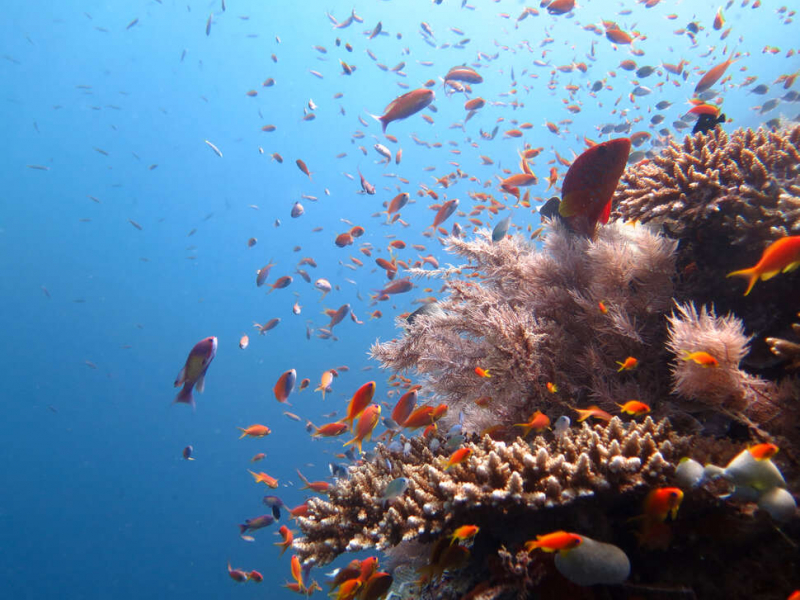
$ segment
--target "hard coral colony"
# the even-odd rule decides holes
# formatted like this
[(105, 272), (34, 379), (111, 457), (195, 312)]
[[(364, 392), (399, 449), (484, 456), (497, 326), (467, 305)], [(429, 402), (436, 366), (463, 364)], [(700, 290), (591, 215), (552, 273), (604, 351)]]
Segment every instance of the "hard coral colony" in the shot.
[[(418, 199), (432, 198), (433, 221), (421, 235), (439, 240), (457, 264), (442, 267), (432, 254), (417, 261), (401, 259), (409, 244), (393, 237), (380, 257), (361, 223), (332, 237), (331, 252), (357, 247), (360, 255), (339, 263), (355, 271), (370, 257), (387, 280), (374, 289), (371, 306), (416, 290), (422, 280), (437, 280), (441, 294), (415, 300), (423, 306), (397, 318), (398, 336), (373, 344), (369, 353), (390, 375), (391, 396), (405, 390), (387, 417), (376, 380), (355, 389), (343, 418), (306, 429), (314, 439), (353, 435), (341, 444), (349, 465), (330, 463), (335, 482), (301, 480), (313, 497), (290, 511), (303, 535), (281, 527), (281, 552), (292, 550), (290, 590), (309, 596), (321, 587), (308, 573), (348, 552), (379, 551), (386, 554), (387, 572), (380, 571), (377, 556), (356, 560), (334, 572), (330, 595), (340, 600), (387, 598), (673, 597), (773, 598), (800, 585), (795, 570), (800, 558), (794, 490), (799, 488), (800, 324), (793, 322), (800, 307), (800, 127), (780, 121), (762, 129), (721, 130), (728, 123), (720, 108), (733, 65), (746, 56), (736, 48), (701, 73), (686, 60), (651, 68), (626, 57), (618, 68), (637, 73), (626, 96), (633, 106), (665, 83), (678, 87), (691, 76), (690, 108), (673, 127), (697, 132), (678, 142), (665, 127), (647, 151), (637, 149), (654, 134), (630, 129), (643, 118), (618, 109), (625, 122), (599, 127), (603, 142), (582, 137), (588, 148), (568, 159), (553, 150), (547, 189), (560, 192), (539, 208), (543, 226), (526, 237), (512, 210), (531, 209), (531, 189), (540, 184), (532, 162), (544, 149), (527, 142), (517, 149), (519, 172), (497, 168), (498, 200), (490, 191), (493, 181), (468, 174), (462, 164), (418, 187)], [(392, 164), (392, 132), (412, 123), (436, 124), (432, 115), (456, 94), (464, 94), (462, 132), (470, 119), (500, 106), (522, 107), (516, 74), (509, 68), (513, 91), (493, 100), (471, 97), (495, 58), (480, 51), (478, 63), (452, 66), (443, 77), (398, 95), (376, 119), (387, 141), (373, 146), (385, 168)], [(218, 345), (212, 336), (196, 344), (175, 384), (185, 386), (175, 402), (193, 404)], [(647, 35), (609, 20), (582, 26), (601, 41), (640, 58)], [(563, 20), (583, 9), (572, 0), (546, 0), (516, 17), (516, 29), (536, 17)], [(384, 226), (409, 226), (400, 213), (415, 202), (399, 185), (376, 215)], [(571, 114), (582, 112), (576, 96), (613, 90), (611, 72), (592, 84), (568, 84), (564, 103)], [(355, 303), (323, 311), (330, 323), (313, 331), (322, 339), (336, 340), (333, 330), (349, 317), (360, 325)], [(243, 539), (279, 520), (282, 500), (267, 496), (273, 514), (248, 519), (239, 527)], [(297, 372), (292, 368), (279, 378), (272, 391), (280, 404), (309, 385), (306, 378), (295, 392)], [(558, 73), (588, 72), (583, 61), (551, 67), (546, 50), (533, 65), (552, 68), (550, 90), (558, 88)], [(356, 168), (364, 200), (381, 192), (363, 165)], [(535, 125), (510, 119), (502, 139), (519, 139)], [(324, 370), (318, 388), (324, 400), (343, 368)], [(693, 21), (679, 31), (694, 47), (705, 26)], [(544, 122), (548, 137), (565, 135), (572, 121)], [(354, 9), (343, 22), (329, 15), (337, 36), (360, 19)], [(272, 430), (259, 423), (242, 429), (242, 437), (265, 438)], [(466, 180), (474, 206), (447, 195)], [(494, 141), (500, 125), (469, 139), (471, 147)], [(260, 581), (261, 575), (227, 566), (236, 582)], [(418, 33), (431, 48), (441, 44), (425, 21)], [(285, 274), (267, 286), (278, 295), (295, 280)], [(309, 184), (325, 174), (311, 171), (302, 159), (295, 162)], [(339, 287), (320, 277), (314, 284), (324, 297)], [(250, 470), (255, 481), (276, 489), (279, 480)], [(338, 58), (343, 78), (356, 77), (356, 66)], [(386, 34), (380, 21), (364, 35), (368, 42)], [(656, 73), (665, 80), (650, 89), (640, 81)], [(256, 286), (265, 285), (272, 263), (257, 272)], [(720, 31), (725, 23), (721, 8), (708, 26)], [(257, 327), (263, 335), (281, 323), (277, 317)], [(412, 135), (413, 142), (429, 149), (443, 146)], [(306, 211), (296, 201), (290, 216), (300, 218)], [(389, 71), (368, 48), (367, 55), (384, 71)], [(780, 80), (788, 91), (797, 73)], [(462, 229), (465, 217), (474, 227), (472, 236)], [(482, 167), (495, 164), (491, 157), (481, 154)], [(665, 116), (650, 117), (653, 132)], [(404, 74), (405, 61), (390, 71)], [(653, 9), (659, 0), (638, 3)]]

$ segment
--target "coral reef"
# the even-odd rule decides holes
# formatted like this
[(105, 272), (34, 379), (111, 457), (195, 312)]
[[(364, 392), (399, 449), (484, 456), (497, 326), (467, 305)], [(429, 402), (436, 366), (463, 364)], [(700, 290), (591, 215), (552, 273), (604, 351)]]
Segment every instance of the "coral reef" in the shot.
[[(450, 416), (465, 412), (465, 429), (476, 432), (498, 423), (524, 422), (538, 408), (552, 415), (554, 409), (566, 414), (575, 403), (591, 401), (612, 409), (620, 398), (636, 398), (656, 403), (662, 391), (657, 371), (666, 358), (663, 348), (664, 329), (661, 315), (671, 306), (675, 243), (645, 227), (615, 223), (600, 229), (595, 241), (571, 235), (558, 221), (551, 222), (543, 239), (544, 251), (536, 252), (519, 236), (494, 243), (484, 234), (471, 242), (453, 237), (447, 239), (449, 250), (471, 262), (463, 268), (417, 273), (444, 278), (449, 294), (439, 304), (441, 312), (416, 318), (412, 324), (401, 322), (406, 331), (403, 337), (372, 346), (371, 353), (386, 369), (416, 371), (425, 390), (450, 406)], [(639, 359), (640, 368), (618, 377), (618, 363), (630, 355)], [(480, 378), (473, 373), (476, 366), (489, 370), (492, 378)], [(482, 396), (492, 397), (486, 409), (473, 405)], [(469, 272), (480, 273), (479, 279), (458, 277)], [(554, 394), (547, 390), (550, 381), (561, 390)]]
[[(593, 240), (570, 233), (558, 218), (546, 221), (539, 251), (518, 236), (493, 237), (485, 230), (471, 240), (449, 236), (444, 244), (465, 263), (431, 271), (409, 269), (410, 276), (442, 279), (445, 292), (436, 307), (398, 321), (403, 332), (395, 339), (373, 345), (371, 353), (385, 369), (417, 376), (420, 397), (449, 408), (438, 431), (458, 422), (464, 435), (414, 438), (383, 446), (330, 488), (329, 498), (308, 501), (308, 515), (297, 520), (304, 535), (292, 545), (306, 566), (327, 564), (344, 552), (377, 548), (408, 571), (426, 563), (437, 572), (418, 593), (419, 598), (500, 600), (530, 597), (674, 597), (780, 598), (775, 590), (789, 588), (800, 564), (800, 550), (790, 541), (800, 535), (793, 492), (800, 478), (797, 447), (800, 381), (791, 371), (800, 367), (800, 324), (790, 325), (797, 312), (797, 273), (784, 273), (758, 286), (747, 298), (740, 282), (725, 276), (755, 263), (764, 247), (782, 236), (800, 234), (800, 126), (777, 132), (740, 130), (728, 135), (718, 129), (671, 144), (662, 155), (628, 169), (617, 191), (616, 220), (600, 228)], [(630, 579), (622, 584), (622, 568), (607, 578), (591, 558), (575, 564), (542, 552), (522, 552), (524, 541), (559, 528), (616, 548), (630, 559)], [(603, 425), (558, 428), (525, 441), (513, 424), (526, 422), (537, 409), (554, 418), (593, 402), (610, 411), (631, 398), (648, 403), (661, 420), (623, 423), (618, 417)], [(632, 524), (649, 490), (679, 482), (686, 498), (674, 523), (646, 517), (647, 527)], [(772, 453), (783, 448), (772, 468), (744, 440), (756, 438)], [(477, 533), (466, 546), (449, 546), (448, 536), (465, 525)], [(402, 495), (384, 500), (386, 485), (403, 476), (409, 484)], [(447, 457), (458, 447), (471, 450), (467, 460), (446, 469)], [(616, 592), (601, 591), (574, 583), (617, 581)], [(444, 567), (443, 544), (460, 560)], [(764, 475), (769, 467), (782, 474), (779, 485)], [(637, 358), (635, 368), (625, 369), (628, 356)], [(708, 577), (716, 569), (726, 577)]]
[(675, 237), (691, 238), (699, 230), (713, 230), (716, 235), (723, 235), (734, 245), (765, 245), (783, 236), (800, 233), (800, 124), (788, 130), (773, 133), (763, 130), (739, 129), (729, 135), (719, 128), (685, 137), (682, 144), (673, 142), (651, 161), (629, 168), (623, 176), (616, 197), (618, 201), (617, 212), (624, 220), (653, 221), (663, 225)]
[[(450, 470), (444, 470), (446, 451), (432, 452), (422, 438), (411, 438), (409, 453), (394, 453), (379, 444), (374, 459), (351, 469), (349, 479), (340, 481), (330, 489), (328, 500), (309, 499), (309, 516), (297, 519), (305, 537), (294, 542), (293, 548), (305, 563), (325, 565), (342, 552), (376, 548), (380, 550), (411, 540), (429, 541), (462, 524), (479, 522), (483, 531), (499, 531), (509, 518), (523, 518), (532, 526), (535, 522), (534, 514), (590, 496), (603, 496), (596, 504), (614, 505), (627, 492), (662, 483), (673, 473), (675, 463), (693, 447), (700, 447), (694, 438), (675, 435), (666, 419), (657, 423), (648, 417), (640, 424), (625, 424), (617, 417), (604, 426), (573, 428), (562, 436), (547, 438), (538, 435), (530, 445), (519, 438), (511, 444), (492, 441), (487, 435), (464, 445), (473, 451), (467, 462)], [(384, 506), (381, 496), (386, 485), (400, 475), (409, 479), (409, 487), (405, 494)], [(707, 449), (703, 459), (711, 460), (720, 452)]]
[(743, 298), (744, 289), (740, 281), (726, 280), (727, 273), (755, 264), (764, 249), (777, 239), (800, 232), (800, 124), (790, 128), (775, 131), (740, 129), (728, 134), (718, 128), (706, 134), (687, 135), (682, 144), (673, 142), (651, 161), (630, 167), (623, 176), (615, 196), (616, 205), (615, 216), (661, 226), (665, 234), (680, 241), (676, 258), (679, 275), (675, 282), (674, 297), (679, 302), (693, 301), (696, 305), (713, 304), (719, 314), (734, 313), (754, 337), (745, 367), (773, 376), (771, 370), (781, 363), (771, 352), (763, 338), (781, 336), (798, 308), (786, 299), (797, 296), (798, 274), (780, 275), (759, 289), (756, 297)]

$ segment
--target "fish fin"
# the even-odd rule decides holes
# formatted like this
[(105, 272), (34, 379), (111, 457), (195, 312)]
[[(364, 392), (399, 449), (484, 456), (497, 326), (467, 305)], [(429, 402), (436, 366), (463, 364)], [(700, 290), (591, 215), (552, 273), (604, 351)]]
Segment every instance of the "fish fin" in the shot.
[(744, 294), (744, 297), (748, 295), (759, 278), (759, 275), (756, 271), (754, 267), (749, 269), (739, 270), (727, 274), (726, 277), (742, 277), (748, 279), (748, 286)]
[(762, 281), (766, 281), (774, 277), (780, 273), (781, 272), (778, 268), (777, 270), (773, 270), (761, 273), (760, 278)]
[[(388, 123), (383, 118), (383, 116), (373, 115), (375, 114), (368, 113), (369, 115), (380, 123), (382, 127), (382, 132), (385, 134)], [(387, 112), (389, 109), (392, 106), (391, 103), (389, 107), (387, 107)]]
[(787, 265), (782, 271), (782, 273), (788, 273), (793, 271), (799, 267), (800, 267), (800, 261), (796, 261)]
[(204, 381), (205, 373), (204, 373), (202, 374), (201, 374), (197, 381), (195, 385), (195, 387), (198, 392), (199, 393), (203, 393), (204, 389)]
[(609, 201), (604, 208), (600, 216), (599, 222), (603, 224), (607, 224), (609, 220), (612, 206), (612, 200)]
[(186, 366), (184, 365), (180, 371), (174, 383), (174, 387), (178, 387), (184, 383), (186, 379)]
[(184, 386), (176, 396), (173, 403), (185, 403), (191, 405), (194, 410), (195, 404), (194, 399), (192, 393), (192, 387), (188, 385), (184, 385)]
[(239, 439), (242, 439), (246, 437), (247, 435), (246, 429), (244, 428), (238, 427), (238, 429), (239, 429), (243, 432)]

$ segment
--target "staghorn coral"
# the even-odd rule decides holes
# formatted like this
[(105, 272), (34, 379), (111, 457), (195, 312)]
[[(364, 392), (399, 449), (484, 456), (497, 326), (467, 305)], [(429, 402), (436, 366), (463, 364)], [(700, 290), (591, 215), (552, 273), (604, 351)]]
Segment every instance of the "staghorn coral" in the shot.
[(781, 237), (800, 232), (800, 124), (790, 129), (776, 132), (762, 130), (740, 129), (729, 135), (717, 127), (706, 134), (699, 133), (685, 138), (682, 144), (672, 142), (662, 153), (646, 163), (640, 163), (628, 169), (622, 178), (616, 196), (618, 213), (624, 220), (653, 221), (662, 224), (676, 237), (691, 237), (699, 230), (713, 230), (715, 236), (723, 236), (734, 245), (764, 245)]
[[(503, 528), (509, 518), (534, 525), (535, 517), (554, 507), (561, 507), (588, 496), (602, 497), (612, 504), (641, 486), (663, 483), (674, 471), (674, 464), (693, 446), (694, 438), (675, 435), (666, 419), (657, 423), (648, 417), (641, 423), (624, 424), (618, 417), (604, 426), (574, 428), (562, 436), (549, 439), (539, 435), (529, 444), (519, 439), (511, 443), (495, 442), (486, 436), (465, 444), (473, 452), (467, 462), (448, 471), (444, 470), (444, 458), (449, 452), (432, 452), (421, 438), (409, 439), (410, 452), (395, 454), (382, 445), (377, 446), (375, 459), (350, 469), (350, 479), (338, 481), (330, 490), (329, 500), (309, 499), (309, 516), (297, 520), (305, 537), (294, 541), (293, 548), (306, 564), (325, 565), (344, 552), (375, 548), (381, 550), (412, 540), (429, 541), (460, 524), (479, 524), (482, 532), (510, 538)], [(384, 486), (400, 475), (409, 478), (409, 487), (405, 494), (385, 506), (381, 498)], [(525, 535), (525, 527), (518, 527), (517, 535)], [(714, 451), (702, 458), (714, 458)]]
[[(572, 402), (590, 400), (610, 407), (621, 398), (640, 398), (655, 401), (659, 394), (657, 366), (663, 359), (661, 316), (671, 303), (675, 243), (643, 226), (614, 224), (601, 228), (595, 241), (570, 235), (559, 222), (549, 222), (542, 252), (536, 252), (519, 236), (492, 243), (486, 233), (472, 242), (452, 237), (446, 240), (450, 251), (470, 261), (457, 272), (479, 274), (480, 279), (458, 278), (455, 268), (439, 272), (449, 292), (438, 313), (417, 317), (412, 324), (401, 322), (407, 331), (403, 337), (372, 346), (371, 353), (386, 369), (417, 371), (425, 389), (449, 405), (451, 412), (464, 411), (466, 430), (479, 431), (490, 425), (526, 421), (535, 409), (568, 411)], [(640, 369), (618, 377), (618, 362), (631, 355), (640, 359)], [(476, 407), (473, 401), (482, 396), (492, 397), (489, 410)], [(489, 370), (493, 377), (486, 379), (474, 375), (476, 365)], [(554, 382), (562, 393), (548, 393), (545, 383)]]

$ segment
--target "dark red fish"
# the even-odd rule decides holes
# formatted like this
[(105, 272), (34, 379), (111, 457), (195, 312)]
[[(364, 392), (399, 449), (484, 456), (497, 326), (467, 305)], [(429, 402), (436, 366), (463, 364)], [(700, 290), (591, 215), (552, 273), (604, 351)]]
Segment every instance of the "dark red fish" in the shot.
[(612, 198), (620, 177), (624, 171), (631, 147), (631, 141), (627, 138), (619, 138), (595, 145), (584, 152), (573, 161), (564, 179), (562, 190), (562, 199), (559, 206), (559, 212), (572, 230), (588, 237), (594, 238), (597, 222), (607, 223), (610, 215)]

